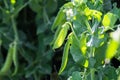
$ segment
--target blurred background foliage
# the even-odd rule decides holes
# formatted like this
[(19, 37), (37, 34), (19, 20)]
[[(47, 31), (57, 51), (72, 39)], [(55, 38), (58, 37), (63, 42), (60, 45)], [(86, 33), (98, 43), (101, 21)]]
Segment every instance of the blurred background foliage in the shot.
[[(19, 39), (17, 43), (17, 54), (16, 58), (18, 61), (18, 68), (17, 72), (13, 77), (12, 74), (16, 66), (13, 59), (12, 64), (11, 63), (9, 70), (7, 70), (7, 74), (4, 74), (1, 78), (1, 80), (57, 80), (58, 78), (57, 74), (57, 70), (58, 70), (56, 66), (59, 64), (60, 64), (61, 56), (57, 56), (55, 54), (57, 53), (53, 53), (53, 51), (50, 46), (51, 41), (53, 38), (53, 34), (51, 31), (51, 26), (55, 17), (56, 16), (59, 9), (63, 4), (67, 2), (67, 0), (0, 0), (0, 68), (2, 68), (5, 62), (7, 57), (8, 51), (10, 44), (14, 42), (15, 40), (15, 35), (16, 35), (15, 31), (13, 27), (15, 24), (17, 34), (18, 34)], [(12, 22), (11, 15), (13, 18), (14, 22)], [(58, 55), (59, 55), (60, 52), (58, 50)], [(9, 65), (10, 64), (6, 65), (9, 66)]]

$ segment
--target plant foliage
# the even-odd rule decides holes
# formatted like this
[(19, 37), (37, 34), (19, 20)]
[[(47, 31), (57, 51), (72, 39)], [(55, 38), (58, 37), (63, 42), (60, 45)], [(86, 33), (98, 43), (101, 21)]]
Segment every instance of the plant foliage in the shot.
[[(108, 1), (110, 0), (71, 0), (71, 1), (65, 4), (61, 7), (53, 24), (52, 29), (54, 31), (56, 31), (55, 34), (53, 41), (53, 49), (57, 49), (61, 47), (63, 44), (64, 48), (62, 59), (61, 67), (59, 71), (59, 75), (65, 75), (66, 71), (69, 70), (74, 67), (79, 67), (79, 69), (78, 70), (74, 70), (67, 76), (69, 76), (68, 80), (117, 80), (120, 73), (119, 68), (115, 68), (114, 66), (110, 65), (112, 63), (110, 62), (113, 57), (117, 57), (115, 58), (118, 59), (120, 55), (119, 51), (120, 45), (120, 28), (119, 23), (115, 23), (118, 22), (120, 22), (120, 9), (118, 8), (117, 7), (116, 3), (114, 4), (110, 4), (112, 3)], [(73, 61), (74, 64), (70, 64), (68, 57), (69, 58), (68, 54), (72, 56), (72, 60), (70, 58), (70, 61)], [(71, 65), (72, 65), (73, 66), (68, 66)], [(65, 35), (68, 34), (67, 36)], [(64, 44), (65, 42), (65, 46)]]

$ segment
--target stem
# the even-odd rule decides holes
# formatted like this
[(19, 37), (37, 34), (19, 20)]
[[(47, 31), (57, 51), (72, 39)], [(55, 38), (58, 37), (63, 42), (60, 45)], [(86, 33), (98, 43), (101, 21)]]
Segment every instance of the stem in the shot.
[(13, 62), (15, 67), (14, 71), (12, 75), (13, 76), (17, 73), (18, 69), (18, 65), (17, 52), (18, 49), (17, 48), (18, 46), (17, 45), (19, 40), (18, 33), (16, 25), (14, 16), (11, 16), (12, 27), (14, 32), (14, 49), (12, 57), (13, 58)]
[(88, 57), (94, 57), (94, 53), (95, 49), (94, 47), (90, 47), (90, 56)]
[(67, 22), (70, 26), (75, 37), (79, 44), (79, 40), (73, 28), (71, 23), (69, 22)]
[(6, 8), (8, 9), (9, 7), (6, 0), (3, 0)]
[(87, 69), (85, 68), (83, 73), (82, 80), (86, 80), (86, 73)]
[(51, 23), (47, 14), (45, 7), (43, 9), (43, 15), (45, 24), (47, 21), (47, 24), (51, 24)]
[(15, 11), (14, 16), (15, 16), (25, 7), (29, 4), (29, 2), (33, 1), (31, 0), (30, 0), (27, 2), (22, 6)]
[(92, 30), (88, 21), (86, 20), (85, 19), (85, 23), (89, 32), (91, 33), (89, 34), (92, 34)]
[(91, 80), (95, 80), (95, 69), (93, 68), (89, 69), (91, 70)]
[(15, 35), (14, 37), (17, 42), (19, 40), (18, 33), (16, 26), (16, 25), (15, 21), (14, 16), (11, 16), (12, 27)]

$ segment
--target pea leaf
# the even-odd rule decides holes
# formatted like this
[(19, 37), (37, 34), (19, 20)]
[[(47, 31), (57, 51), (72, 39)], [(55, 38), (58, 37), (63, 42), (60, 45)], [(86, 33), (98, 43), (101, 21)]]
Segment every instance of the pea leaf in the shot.
[(103, 70), (104, 74), (108, 77), (108, 80), (117, 80), (117, 78), (116, 69), (114, 67), (110, 66), (106, 66)]
[(112, 13), (108, 12), (109, 13), (105, 14), (102, 22), (103, 25), (106, 29), (113, 28), (114, 25), (117, 20), (117, 15), (116, 15)]
[(72, 80), (82, 80), (82, 78), (80, 72), (76, 71), (72, 73)]
[(75, 38), (73, 38), (73, 42), (70, 49), (70, 52), (72, 56), (74, 61), (79, 65), (82, 65), (83, 66), (85, 62), (85, 56), (83, 55), (81, 49), (80, 51), (80, 47), (79, 44)]

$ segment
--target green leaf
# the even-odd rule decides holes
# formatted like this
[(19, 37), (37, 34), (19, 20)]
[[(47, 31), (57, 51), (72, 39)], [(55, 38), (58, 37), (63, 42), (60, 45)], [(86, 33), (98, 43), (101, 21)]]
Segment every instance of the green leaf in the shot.
[(82, 78), (80, 72), (76, 71), (72, 73), (72, 80), (82, 80)]
[[(97, 36), (92, 36), (87, 44), (88, 46), (93, 47), (97, 47), (101, 46), (101, 45), (104, 41), (105, 40), (104, 35), (103, 36), (102, 34), (103, 38), (101, 38)], [(99, 36), (100, 36), (100, 35), (99, 34)]]
[(68, 56), (70, 45), (72, 42), (72, 35), (71, 33), (68, 39), (68, 40), (65, 45), (63, 54), (61, 67), (59, 71), (59, 75), (62, 73), (65, 68), (67, 64), (68, 58)]
[(52, 0), (48, 0), (46, 4), (46, 7), (47, 13), (54, 13), (56, 11), (57, 7), (57, 1)]
[(106, 48), (107, 50), (107, 44), (105, 42), (103, 45), (98, 47), (99, 48), (96, 48), (94, 53), (95, 59), (96, 60), (95, 67), (101, 66), (102, 65), (105, 58)]
[(89, 60), (89, 68), (93, 68), (96, 62), (96, 60), (92, 57), (90, 57)]
[(86, 28), (83, 24), (82, 25), (78, 19), (76, 20), (74, 20), (73, 23), (73, 28), (77, 36), (80, 36), (82, 32), (83, 32), (87, 29)]
[(66, 23), (62, 25), (62, 29), (60, 30), (59, 34), (54, 43), (53, 48), (53, 49), (57, 49), (57, 48), (61, 47), (67, 35), (68, 29), (69, 29), (69, 25), (70, 24)]
[(112, 13), (108, 12), (108, 13), (104, 15), (102, 23), (103, 25), (106, 29), (113, 28), (114, 25), (117, 20), (118, 17), (116, 17), (118, 16)]
[(37, 0), (33, 0), (29, 3), (29, 7), (35, 12), (38, 13), (42, 13), (43, 7), (38, 3), (43, 3), (41, 1)]
[(76, 42), (78, 41), (74, 38), (76, 37), (73, 37), (73, 41), (70, 49), (70, 52), (72, 56), (74, 61), (79, 65), (85, 66), (84, 65), (86, 59), (84, 55), (83, 55), (81, 50), (80, 47), (79, 42)]
[(84, 13), (85, 11), (85, 15), (88, 17), (88, 21), (90, 19), (92, 19), (92, 17), (96, 18), (100, 23), (102, 14), (100, 11), (90, 9), (87, 7), (86, 9), (85, 7)]
[(117, 76), (116, 69), (114, 67), (110, 66), (106, 66), (103, 70), (105, 76), (106, 75), (107, 78), (108, 76), (108, 80), (117, 80)]
[(85, 55), (87, 50), (87, 42), (86, 44), (87, 37), (84, 32), (81, 34), (80, 43), (80, 48), (83, 55)]

